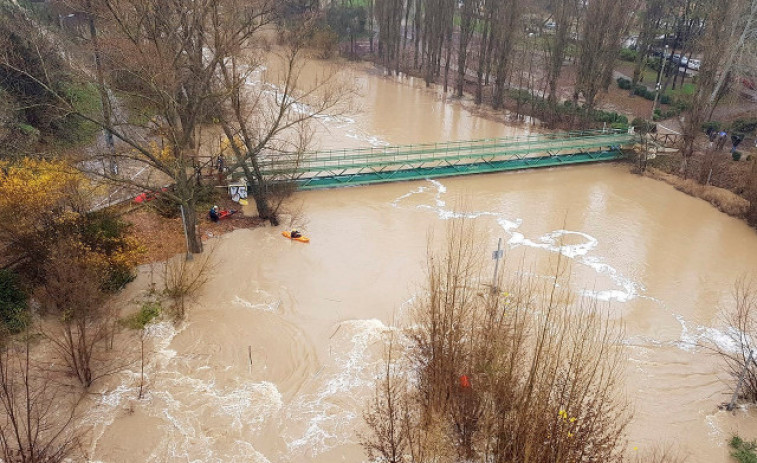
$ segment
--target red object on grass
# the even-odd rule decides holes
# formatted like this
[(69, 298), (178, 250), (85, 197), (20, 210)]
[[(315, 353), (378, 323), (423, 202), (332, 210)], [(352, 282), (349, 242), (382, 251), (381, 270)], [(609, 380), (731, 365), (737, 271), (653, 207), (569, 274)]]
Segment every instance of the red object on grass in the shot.
[(219, 212), (219, 220), (227, 218), (237, 212), (236, 210), (223, 210)]
[(462, 388), (470, 388), (471, 386), (470, 380), (468, 376), (467, 375), (463, 375), (461, 376), (460, 377), (460, 384)]
[(166, 186), (159, 191), (148, 192), (144, 192), (136, 196), (133, 201), (136, 203), (142, 203), (151, 201), (157, 198), (160, 193), (167, 190)]

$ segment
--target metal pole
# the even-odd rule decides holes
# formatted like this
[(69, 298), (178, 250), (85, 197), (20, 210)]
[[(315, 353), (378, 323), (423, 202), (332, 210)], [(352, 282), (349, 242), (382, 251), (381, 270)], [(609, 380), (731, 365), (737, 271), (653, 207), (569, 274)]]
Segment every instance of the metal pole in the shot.
[(748, 369), (753, 357), (753, 352), (754, 351), (750, 350), (749, 355), (746, 361), (743, 369), (738, 381), (736, 389), (735, 389), (730, 402), (726, 408), (730, 412), (734, 407), (739, 391), (741, 388)]
[(189, 249), (188, 233), (185, 219), (185, 215), (183, 207), (183, 205), (180, 205), (180, 209), (182, 218), (182, 221), (185, 237), (187, 248), (186, 260), (189, 261), (193, 260), (193, 256)]
[(667, 56), (668, 45), (665, 46), (663, 53), (662, 60), (661, 71), (658, 77), (658, 80), (656, 84), (656, 92), (655, 99), (653, 103), (652, 111), (651, 120), (654, 120), (654, 114), (657, 107), (661, 91), (661, 83), (662, 77), (665, 71), (665, 67), (667, 60)]
[(497, 291), (497, 284), (498, 268), (499, 260), (503, 257), (502, 244), (502, 238), (498, 238), (498, 246), (497, 250), (493, 254), (493, 258), (495, 261), (495, 266), (492, 285), (492, 291), (495, 292)]

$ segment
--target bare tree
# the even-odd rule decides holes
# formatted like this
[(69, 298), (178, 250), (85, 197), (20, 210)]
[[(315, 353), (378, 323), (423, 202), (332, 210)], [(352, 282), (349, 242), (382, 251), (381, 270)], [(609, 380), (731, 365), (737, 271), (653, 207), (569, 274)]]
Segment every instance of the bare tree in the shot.
[(743, 10), (738, 13), (738, 21), (734, 21), (732, 24), (734, 28), (734, 36), (738, 34), (738, 38), (734, 45), (728, 48), (727, 57), (725, 61), (719, 77), (709, 97), (709, 104), (713, 104), (717, 97), (721, 88), (729, 77), (734, 64), (739, 56), (743, 51), (748, 39), (753, 39), (757, 38), (757, 0), (752, 0), (745, 3)]
[(214, 265), (213, 255), (212, 251), (192, 260), (187, 260), (178, 255), (165, 263), (163, 278), (163, 295), (169, 298), (172, 303), (172, 314), (176, 320), (183, 320), (186, 314), (186, 299), (194, 296), (205, 286), (209, 279)]
[(97, 379), (118, 369), (110, 364), (106, 341), (113, 326), (114, 314), (106, 302), (106, 295), (101, 288), (104, 282), (104, 263), (100, 261), (96, 255), (87, 251), (83, 245), (72, 240), (60, 242), (49, 257), (45, 265), (46, 278), (39, 293), (44, 310), (57, 318), (56, 322), (43, 325), (42, 330), (46, 338), (50, 340), (55, 351), (64, 364), (66, 369), (86, 389)]
[(512, 56), (515, 42), (517, 38), (517, 34), (521, 29), (521, 16), (523, 12), (520, 1), (514, 0), (506, 0), (497, 10), (498, 14), (496, 19), (499, 24), (494, 31), (498, 33), (492, 37), (496, 42), (495, 49), (496, 64), (494, 66), (495, 72), (495, 87), (492, 102), (492, 106), (496, 109), (500, 109), (504, 101), (504, 95), (512, 61)]
[[(275, 1), (259, 0), (252, 3), (233, 0), (203, 0), (191, 8), (184, 2), (120, 0), (92, 0), (90, 14), (97, 14), (101, 26), (98, 37), (103, 64), (108, 70), (110, 88), (116, 90), (148, 117), (133, 113), (130, 118), (123, 116), (112, 120), (83, 112), (57, 92), (46, 76), (33, 74), (23, 68), (23, 63), (6, 54), (0, 60), (5, 68), (27, 76), (50, 93), (56, 95), (61, 106), (71, 113), (101, 126), (123, 143), (117, 157), (122, 168), (118, 174), (107, 171), (98, 173), (108, 180), (146, 190), (169, 184), (173, 186), (162, 193), (182, 209), (191, 253), (201, 252), (202, 245), (196, 230), (196, 207), (198, 199), (209, 187), (198, 173), (211, 161), (212, 149), (201, 146), (203, 138), (198, 135), (201, 124), (210, 121), (221, 111), (224, 100), (232, 96), (223, 72), (231, 57), (243, 54), (251, 36), (275, 19)], [(147, 173), (139, 176), (134, 173), (141, 167), (147, 167)], [(37, 41), (46, 40), (41, 34)]]
[[(406, 331), (406, 363), (394, 362), (392, 374), (383, 376), (377, 385), (377, 397), (366, 416), (373, 432), (364, 447), (389, 462), (399, 453), (408, 461), (489, 461), (496, 462), (527, 461), (542, 462), (567, 461), (623, 462), (624, 430), (630, 418), (625, 399), (618, 395), (622, 370), (621, 330), (592, 301), (577, 301), (564, 284), (567, 277), (565, 266), (558, 261), (554, 279), (547, 283), (525, 278), (499, 282), (504, 291), (493, 291), (483, 284), (477, 240), (471, 226), (460, 220), (449, 224), (447, 246), (442, 254), (430, 253), (426, 293), (419, 300)], [(402, 439), (388, 428), (388, 418), (408, 428)], [(388, 388), (387, 378), (410, 377), (406, 387)], [(438, 435), (445, 444), (439, 445)], [(381, 426), (375, 424), (380, 416)]]
[(586, 108), (590, 111), (595, 107), (597, 96), (602, 89), (606, 90), (610, 84), (616, 58), (621, 45), (620, 40), (628, 29), (632, 15), (639, 7), (640, 2), (636, 0), (599, 0), (588, 2), (585, 6), (583, 25), (579, 42), (578, 72), (574, 96), (574, 100), (578, 99), (579, 95), (583, 95)]
[[(250, 188), (260, 216), (275, 225), (279, 224), (279, 209), (295, 188), (296, 170), (303, 160), (302, 155), (310, 140), (310, 122), (327, 113), (336, 117), (351, 94), (350, 87), (339, 83), (335, 72), (324, 73), (310, 83), (302, 83), (301, 74), (305, 64), (304, 53), (314, 21), (306, 20), (288, 33), (277, 63), (282, 68), (280, 82), (258, 82), (254, 84), (253, 74), (260, 72), (264, 62), (260, 56), (240, 52), (245, 44), (254, 42), (251, 37), (241, 38), (224, 48), (215, 48), (214, 52), (220, 55), (225, 53), (220, 86), (229, 97), (223, 102), (219, 120), (222, 128), (230, 142), (231, 160), (228, 164), (232, 170), (241, 170)], [(252, 22), (249, 27), (258, 27)], [(219, 23), (216, 27), (226, 27)]]
[(386, 345), (384, 369), (383, 373), (371, 404), (364, 414), (364, 418), (370, 431), (361, 437), (361, 442), (370, 458), (374, 460), (378, 459), (388, 463), (405, 463), (411, 453), (408, 426), (410, 426), (407, 404), (403, 401), (407, 399), (407, 383), (403, 380), (401, 371), (395, 359), (395, 354), (394, 334)]
[(140, 347), (140, 379), (138, 399), (143, 399), (145, 359), (145, 344), (147, 336), (147, 328), (160, 314), (162, 309), (160, 303), (155, 301), (149, 301), (142, 304), (139, 311), (126, 318), (121, 321), (124, 325), (131, 329), (136, 331), (139, 339)]
[(664, 11), (664, 2), (661, 0), (649, 0), (645, 2), (645, 10), (641, 13), (640, 26), (640, 32), (638, 37), (636, 50), (637, 55), (632, 78), (632, 85), (629, 91), (630, 95), (634, 96), (634, 89), (641, 79), (643, 71), (647, 64), (648, 55), (655, 40)]
[(77, 427), (77, 406), (79, 399), (64, 389), (49, 370), (36, 367), (31, 357), (31, 336), (27, 333), (19, 340), (4, 339), (0, 351), (0, 444), (0, 455), (5, 463), (56, 463), (66, 461), (74, 456), (79, 446), (83, 430)]
[[(689, 176), (688, 162), (696, 147), (696, 140), (701, 131), (701, 126), (710, 111), (710, 96), (713, 89), (717, 86), (718, 74), (720, 66), (723, 61), (723, 44), (732, 43), (732, 31), (731, 26), (737, 13), (738, 0), (706, 1), (704, 14), (707, 18), (705, 30), (701, 40), (702, 56), (702, 64), (698, 76), (697, 88), (691, 98), (691, 105), (685, 116), (682, 126), (682, 159), (680, 169), (681, 175)], [(698, 174), (701, 184), (705, 182), (708, 172), (703, 171)]]
[(731, 378), (734, 389), (740, 386), (738, 391), (737, 398), (752, 403), (757, 403), (757, 368), (752, 357), (757, 358), (757, 344), (751, 335), (757, 331), (757, 288), (754, 281), (746, 278), (741, 278), (734, 284), (733, 301), (733, 307), (724, 313), (724, 320), (727, 327), (727, 335), (730, 339), (730, 346), (719, 343), (711, 346), (721, 358), (727, 372)]
[(556, 106), (559, 100), (557, 93), (557, 83), (562, 71), (564, 61), (570, 32), (573, 28), (574, 24), (577, 19), (578, 7), (576, 0), (554, 0), (551, 4), (555, 26), (554, 37), (545, 41), (546, 53), (548, 67), (547, 70), (547, 78), (549, 87), (548, 98), (548, 102), (553, 109)]

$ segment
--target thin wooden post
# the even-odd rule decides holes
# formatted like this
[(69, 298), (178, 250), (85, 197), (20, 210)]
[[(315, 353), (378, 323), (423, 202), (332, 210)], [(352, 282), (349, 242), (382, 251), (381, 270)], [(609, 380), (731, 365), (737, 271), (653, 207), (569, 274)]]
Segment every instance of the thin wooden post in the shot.
[(495, 262), (495, 266), (492, 285), (492, 291), (495, 292), (498, 290), (497, 283), (498, 271), (499, 261), (503, 256), (504, 252), (502, 249), (502, 238), (498, 238), (498, 247), (496, 251), (494, 251), (492, 257)]
[(726, 408), (728, 411), (732, 411), (734, 407), (739, 391), (742, 386), (751, 361), (753, 360), (753, 352), (754, 351), (750, 350), (749, 355), (746, 361), (743, 369), (738, 381), (736, 389), (735, 389), (730, 402)]

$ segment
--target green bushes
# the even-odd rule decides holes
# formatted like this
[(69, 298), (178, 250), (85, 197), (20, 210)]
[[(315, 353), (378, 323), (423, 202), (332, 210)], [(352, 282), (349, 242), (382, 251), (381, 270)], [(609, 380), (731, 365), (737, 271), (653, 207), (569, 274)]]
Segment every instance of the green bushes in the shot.
[(123, 221), (113, 214), (104, 212), (95, 212), (84, 216), (81, 228), (81, 241), (92, 250), (103, 256), (107, 262), (107, 278), (105, 278), (103, 290), (109, 292), (118, 291), (135, 278), (134, 269), (139, 248), (135, 242), (128, 235), (129, 224)]
[(634, 62), (637, 60), (638, 56), (638, 52), (634, 50), (633, 50), (625, 48), (621, 49), (619, 54), (619, 58), (624, 61)]
[(641, 84), (637, 84), (633, 90), (634, 95), (640, 96), (646, 99), (651, 101), (655, 99), (655, 92), (648, 90), (646, 86)]
[(645, 119), (637, 117), (633, 119), (630, 125), (634, 127), (635, 131), (645, 134), (653, 131), (655, 127), (654, 123)]
[(729, 443), (730, 448), (732, 449), (731, 456), (740, 463), (757, 463), (757, 453), (754, 452), (757, 450), (757, 442), (753, 441), (751, 442), (745, 441), (738, 436), (733, 436)]
[[(686, 109), (687, 104), (682, 100), (677, 100), (668, 94), (661, 94), (659, 100), (660, 104), (671, 105), (676, 105), (680, 111), (672, 115), (677, 115), (682, 110)], [(653, 90), (649, 90), (645, 85), (637, 84), (633, 89), (633, 94), (644, 98), (653, 102), (657, 93)], [(629, 90), (632, 88), (632, 82), (628, 79), (620, 77), (621, 78), (616, 79), (617, 84), (620, 89)]]
[(600, 110), (591, 110), (590, 117), (593, 121), (614, 124), (622, 124), (627, 126), (628, 122), (628, 118), (624, 115), (618, 113)]
[(27, 305), (27, 295), (21, 287), (17, 275), (9, 270), (0, 270), (0, 323), (6, 331), (15, 334), (24, 330), (29, 322), (29, 317)]
[(630, 90), (632, 85), (632, 84), (631, 80), (621, 77), (620, 77), (616, 79), (616, 80), (618, 87), (625, 90)]
[(559, 116), (578, 116), (599, 123), (605, 123), (609, 125), (613, 128), (627, 129), (628, 125), (628, 120), (627, 116), (616, 112), (594, 109), (588, 112), (586, 108), (579, 105), (575, 105), (571, 100), (566, 100), (560, 105), (550, 108), (546, 100), (532, 95), (529, 91), (520, 89), (510, 89), (507, 96), (519, 104), (532, 104), (535, 109), (542, 113), (550, 111)]
[(718, 121), (707, 121), (701, 125), (701, 130), (706, 133), (711, 132), (709, 131), (719, 132), (721, 129), (722, 124)]
[(748, 118), (746, 119), (737, 119), (732, 122), (730, 126), (730, 131), (734, 133), (739, 133), (746, 134), (754, 132), (757, 127), (757, 118)]
[[(91, 140), (99, 129), (97, 125), (78, 116), (70, 114), (66, 114), (60, 118), (52, 121), (51, 125), (54, 130), (55, 141), (61, 143), (68, 145), (73, 145), (87, 142)], [(82, 84), (71, 82), (61, 84), (61, 95), (67, 100), (81, 113), (94, 116), (101, 108), (101, 102), (99, 92), (96, 86), (90, 83)]]

